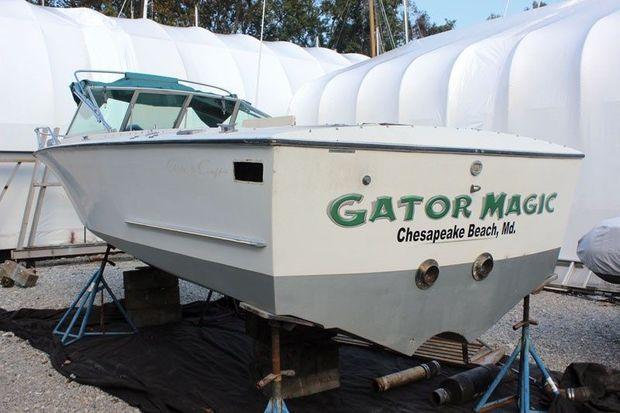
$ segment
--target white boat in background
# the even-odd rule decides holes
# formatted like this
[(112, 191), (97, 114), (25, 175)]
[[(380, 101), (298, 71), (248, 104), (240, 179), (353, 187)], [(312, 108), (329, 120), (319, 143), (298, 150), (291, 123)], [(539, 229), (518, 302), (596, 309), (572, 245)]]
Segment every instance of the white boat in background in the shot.
[(620, 217), (610, 218), (599, 223), (581, 238), (578, 243), (577, 253), (582, 263), (602, 280), (607, 283), (620, 285)]
[(64, 140), (53, 136), (35, 154), (57, 174), (86, 227), (111, 244), (169, 273), (221, 292), (273, 314), (293, 316), (359, 336), (405, 354), (411, 354), (428, 339), (440, 333), (454, 333), (468, 339), (476, 338), (553, 273), (565, 230), (582, 154), (572, 149), (534, 139), (474, 130), (393, 125), (295, 127), (289, 118), (269, 118), (233, 95), (203, 91), (176, 79), (124, 73), (121, 79), (108, 83), (81, 80), (71, 85), (79, 108)]

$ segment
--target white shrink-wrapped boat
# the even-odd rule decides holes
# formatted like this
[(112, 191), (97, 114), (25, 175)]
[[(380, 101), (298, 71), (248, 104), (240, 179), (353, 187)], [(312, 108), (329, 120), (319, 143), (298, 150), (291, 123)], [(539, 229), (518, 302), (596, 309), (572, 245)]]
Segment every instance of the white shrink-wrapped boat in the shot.
[(86, 227), (96, 235), (149, 264), (272, 313), (297, 317), (359, 336), (409, 355), (429, 338), (440, 333), (454, 333), (473, 340), (552, 274), (563, 238), (582, 154), (572, 149), (534, 139), (483, 131), (397, 125), (295, 127), (289, 119), (269, 118), (233, 95), (207, 92), (176, 79), (125, 73), (121, 79), (108, 83), (81, 80), (71, 85), (79, 108), (64, 140), (52, 136), (36, 154), (58, 175)]

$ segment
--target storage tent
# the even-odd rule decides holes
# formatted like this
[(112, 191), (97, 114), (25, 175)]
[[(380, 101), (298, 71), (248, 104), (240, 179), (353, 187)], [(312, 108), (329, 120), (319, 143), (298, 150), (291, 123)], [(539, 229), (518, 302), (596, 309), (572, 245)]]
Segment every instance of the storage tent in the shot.
[[(213, 84), (227, 89), (252, 102), (266, 112), (274, 115), (285, 114), (293, 93), (306, 81), (366, 59), (363, 55), (347, 54), (343, 55), (324, 48), (303, 48), (287, 42), (264, 42), (262, 47), (257, 39), (244, 35), (219, 35), (199, 27), (181, 28), (164, 26), (148, 19), (122, 19), (110, 18), (90, 9), (66, 9), (35, 6), (22, 0), (1, 0), (0, 5), (0, 72), (0, 152), (15, 151), (32, 151), (36, 147), (33, 129), (38, 126), (66, 127), (76, 107), (67, 86), (73, 79), (73, 72), (78, 69), (98, 69), (141, 72), (175, 77)], [(49, 188), (37, 238), (39, 243), (64, 243), (82, 238), (81, 225), (61, 188)], [(0, 250), (15, 247), (31, 172), (30, 168), (22, 166), (0, 205)], [(0, 163), (0, 185), (4, 185), (10, 175), (12, 166)], [(261, 56), (259, 90), (256, 94), (259, 47)]]
[(513, 133), (552, 141), (582, 150), (586, 156), (574, 203), (570, 224), (560, 257), (575, 260), (577, 240), (599, 221), (620, 214), (620, 193), (617, 182), (620, 171), (620, 0), (583, 0), (558, 3), (509, 17), (496, 19), (465, 29), (459, 29), (411, 42), (403, 47), (360, 64), (334, 72), (304, 85), (293, 98), (290, 110), (301, 124), (385, 122), (476, 128)]

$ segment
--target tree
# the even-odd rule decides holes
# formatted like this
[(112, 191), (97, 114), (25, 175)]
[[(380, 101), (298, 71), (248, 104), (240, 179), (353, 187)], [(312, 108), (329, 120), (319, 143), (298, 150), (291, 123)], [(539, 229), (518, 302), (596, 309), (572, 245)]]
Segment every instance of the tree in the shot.
[[(543, 1), (532, 1), (531, 9), (534, 9), (546, 6), (548, 4)], [(526, 11), (530, 10), (530, 7), (527, 7), (523, 10)]]
[(323, 36), (323, 45), (329, 48), (337, 50), (340, 52), (363, 52), (367, 53), (370, 48), (369, 34), (368, 11), (365, 2), (352, 0), (324, 0), (321, 4), (322, 23), (325, 29)]
[[(322, 0), (322, 11), (323, 19), (326, 29), (327, 46), (340, 52), (349, 52), (368, 53), (370, 47), (368, 1), (362, 0)], [(377, 29), (387, 50), (404, 44), (404, 30), (402, 0), (374, 0), (375, 4), (375, 11), (377, 23)], [(410, 36), (420, 38), (452, 29), (455, 25), (455, 20), (446, 20), (441, 24), (433, 23), (426, 12), (419, 10), (413, 1), (408, 0), (408, 16)]]
[(455, 26), (456, 20), (445, 19), (443, 24), (437, 24), (431, 21), (429, 15), (425, 12), (419, 12), (417, 17), (415, 21), (416, 25), (415, 30), (418, 34), (417, 38), (425, 37), (447, 31), (452, 30)]
[[(290, 41), (302, 46), (315, 45), (317, 38), (321, 46), (332, 48), (340, 52), (368, 53), (370, 46), (368, 0), (267, 0), (264, 33), (264, 39)], [(262, 10), (262, 0), (156, 0), (149, 3), (149, 18), (163, 24), (182, 27), (194, 25), (194, 6), (198, 5), (200, 26), (204, 27), (217, 33), (241, 33), (260, 37)], [(373, 0), (375, 5), (377, 30), (386, 51), (404, 43), (403, 11), (402, 0)], [(88, 7), (107, 15), (115, 17), (119, 15), (131, 17), (130, 9), (134, 9), (134, 17), (142, 17), (143, 0), (46, 0), (47, 5), (57, 7)], [(455, 20), (446, 20), (441, 24), (433, 23), (428, 14), (418, 9), (413, 1), (408, 0), (410, 31), (417, 38), (452, 29), (455, 24)], [(28, 0), (38, 4), (40, 0)]]
[(487, 22), (489, 20), (498, 19), (496, 18), (501, 18), (502, 16), (498, 14), (492, 13), (486, 18)]

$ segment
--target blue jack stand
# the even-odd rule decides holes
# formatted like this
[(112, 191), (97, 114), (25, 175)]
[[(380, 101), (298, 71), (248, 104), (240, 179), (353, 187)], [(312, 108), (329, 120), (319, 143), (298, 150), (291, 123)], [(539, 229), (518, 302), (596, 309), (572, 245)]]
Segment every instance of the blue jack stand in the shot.
[[(521, 342), (517, 345), (509, 358), (475, 407), (474, 411), (478, 413), (489, 411), (517, 400), (520, 413), (540, 412), (539, 411), (530, 409), (530, 375), (529, 356), (531, 355), (543, 375), (545, 388), (557, 396), (559, 395), (559, 390), (536, 351), (531, 341), (529, 329), (529, 325), (537, 325), (537, 321), (529, 319), (529, 311), (530, 297), (528, 294), (523, 301), (523, 320), (513, 326), (513, 330), (522, 329)], [(507, 374), (515, 360), (519, 354), (519, 361), (518, 394), (487, 403), (488, 400), (505, 375)]]
[(282, 376), (293, 376), (295, 373), (291, 370), (281, 370), (280, 349), (280, 338), (279, 331), (280, 327), (277, 321), (273, 320), (270, 320), (271, 327), (272, 361), (272, 372), (260, 381), (257, 385), (258, 388), (262, 388), (271, 382), (273, 382), (273, 388), (272, 396), (269, 401), (264, 413), (290, 413), (285, 402), (282, 397)]
[(282, 398), (278, 399), (270, 398), (268, 405), (264, 412), (265, 413), (290, 413), (283, 399)]
[[(99, 269), (95, 272), (67, 310), (53, 330), (53, 334), (60, 336), (62, 345), (68, 345), (77, 341), (86, 336), (134, 334), (138, 330), (128, 316), (126, 312), (113, 293), (105, 280), (103, 275), (108, 259), (111, 246), (108, 245)], [(103, 293), (104, 289), (108, 292), (117, 308), (121, 312), (132, 331), (105, 331), (103, 320)], [(102, 293), (101, 299), (102, 299), (100, 323), (100, 331), (86, 332), (86, 328), (92, 311), (94, 301), (98, 292)], [(84, 315), (82, 319), (77, 332), (73, 331), (83, 311)], [(74, 313), (67, 327), (63, 331), (63, 325), (70, 316)], [(115, 265), (111, 261), (110, 265)]]

